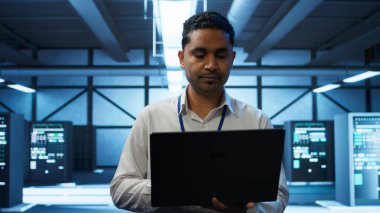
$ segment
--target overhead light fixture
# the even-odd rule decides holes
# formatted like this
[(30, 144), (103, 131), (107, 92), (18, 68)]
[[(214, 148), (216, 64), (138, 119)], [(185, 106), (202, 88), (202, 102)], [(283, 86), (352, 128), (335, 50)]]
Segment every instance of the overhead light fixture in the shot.
[(183, 72), (182, 70), (177, 70), (179, 71), (167, 71), (168, 88), (170, 92), (176, 93), (180, 93), (182, 90)]
[(33, 93), (37, 91), (33, 89), (19, 84), (9, 83), (8, 82), (6, 86), (10, 88), (11, 88), (24, 92), (29, 93)]
[(5, 86), (10, 88), (18, 90), (24, 92), (28, 93), (32, 93), (36, 92), (36, 90), (19, 84), (15, 83), (11, 81), (0, 78), (0, 83), (6, 84), (5, 85)]
[(319, 93), (320, 93), (328, 91), (333, 89), (338, 88), (341, 86), (341, 83), (352, 83), (356, 82), (369, 78), (379, 75), (380, 75), (380, 71), (368, 71), (363, 73), (362, 73), (345, 79), (341, 81), (323, 86), (312, 90), (314, 91), (312, 92)]
[(196, 12), (197, 0), (184, 0), (180, 1), (166, 0), (159, 0), (158, 3), (160, 18), (160, 26), (161, 30), (164, 53), (164, 57), (166, 68), (170, 69), (175, 68), (173, 69), (180, 68), (177, 54), (181, 47), (182, 30), (184, 21)]
[(157, 26), (157, 31), (161, 34), (163, 50), (163, 55), (165, 63), (166, 68), (168, 69), (167, 74), (169, 92), (178, 93), (182, 91), (183, 71), (178, 69), (180, 69), (180, 63), (178, 57), (178, 51), (182, 49), (181, 44), (183, 24), (187, 18), (195, 14), (197, 5), (197, 0), (184, 0), (180, 1), (168, 0), (153, 0), (154, 10), (155, 23)]
[(348, 83), (352, 83), (356, 82), (369, 78), (373, 77), (377, 75), (380, 75), (380, 71), (368, 71), (363, 73), (344, 79), (343, 82)]
[(314, 89), (313, 90), (314, 93), (320, 93), (324, 92), (340, 87), (340, 84), (330, 84)]

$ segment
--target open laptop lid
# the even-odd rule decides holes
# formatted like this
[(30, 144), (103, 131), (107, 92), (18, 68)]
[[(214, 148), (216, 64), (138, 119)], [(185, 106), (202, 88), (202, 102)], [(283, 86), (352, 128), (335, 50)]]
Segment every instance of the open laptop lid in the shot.
[(152, 196), (152, 206), (176, 206), (193, 205), (210, 206), (212, 197), (216, 197), (222, 202), (228, 204), (245, 204), (251, 202), (273, 201), (277, 199), (278, 187), (283, 151), (284, 137), (285, 131), (281, 129), (267, 129), (263, 130), (239, 130), (214, 132), (189, 132), (151, 133), (150, 138), (151, 172)]

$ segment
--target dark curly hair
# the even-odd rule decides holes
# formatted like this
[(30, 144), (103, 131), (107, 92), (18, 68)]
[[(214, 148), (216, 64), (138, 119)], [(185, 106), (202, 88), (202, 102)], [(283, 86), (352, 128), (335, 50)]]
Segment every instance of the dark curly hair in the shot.
[(209, 28), (214, 29), (218, 29), (222, 30), (228, 34), (229, 36), (229, 40), (232, 46), (234, 45), (234, 38), (235, 34), (234, 30), (232, 26), (229, 22), (228, 19), (221, 15), (220, 13), (212, 11), (205, 11), (207, 12), (202, 12), (196, 15), (194, 15), (185, 21), (183, 25), (182, 40), (182, 48), (184, 51), (184, 48), (190, 41), (189, 33), (195, 30), (201, 29), (205, 29)]

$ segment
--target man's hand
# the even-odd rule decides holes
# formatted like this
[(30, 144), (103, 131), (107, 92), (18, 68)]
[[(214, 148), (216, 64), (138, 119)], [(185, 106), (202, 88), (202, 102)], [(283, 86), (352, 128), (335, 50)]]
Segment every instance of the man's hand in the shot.
[(252, 208), (254, 207), (254, 203), (252, 202), (247, 203), (245, 206), (226, 205), (219, 201), (217, 198), (213, 197), (212, 200), (213, 207), (217, 210), (222, 212), (225, 213), (245, 213), (247, 209)]

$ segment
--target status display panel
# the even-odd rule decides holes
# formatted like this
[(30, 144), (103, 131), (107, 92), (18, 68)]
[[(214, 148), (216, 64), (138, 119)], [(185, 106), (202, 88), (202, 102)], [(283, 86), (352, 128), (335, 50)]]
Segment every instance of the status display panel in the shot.
[(337, 143), (336, 146), (336, 154), (340, 157), (336, 159), (337, 176), (336, 185), (336, 195), (337, 201), (350, 206), (359, 205), (380, 204), (380, 113), (349, 113), (347, 114), (335, 116), (335, 125), (337, 129), (336, 136)]
[(23, 173), (23, 166), (25, 162), (24, 158), (20, 157), (20, 153), (23, 153), (24, 147), (24, 120), (23, 116), (18, 114), (12, 113), (0, 113), (0, 193), (1, 197), (0, 202), (0, 206), (7, 207), (21, 203), (22, 203)]
[(8, 126), (7, 123), (7, 116), (5, 115), (1, 115), (0, 118), (0, 191), (2, 195), (4, 190), (5, 192), (5, 188), (8, 183), (8, 177), (7, 179), (8, 173), (8, 168), (6, 156), (8, 155), (8, 135), (7, 130)]
[(40, 184), (58, 183), (71, 181), (72, 167), (72, 127), (71, 123), (65, 122), (48, 122), (44, 123), (33, 123), (31, 129), (30, 154), (30, 179), (31, 183), (42, 183)]
[(330, 185), (334, 183), (334, 148), (333, 125), (333, 121), (287, 121), (284, 126), (287, 134), (286, 136), (284, 154), (284, 161), (287, 178), (291, 185), (303, 185), (310, 184), (319, 185), (317, 184)]
[(380, 116), (352, 116), (353, 128), (353, 155), (352, 159), (354, 168), (354, 175), (355, 197), (357, 199), (380, 199), (380, 193), (379, 183), (380, 179)]

